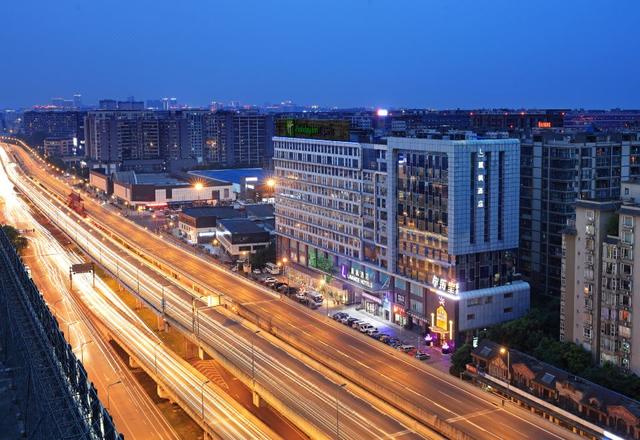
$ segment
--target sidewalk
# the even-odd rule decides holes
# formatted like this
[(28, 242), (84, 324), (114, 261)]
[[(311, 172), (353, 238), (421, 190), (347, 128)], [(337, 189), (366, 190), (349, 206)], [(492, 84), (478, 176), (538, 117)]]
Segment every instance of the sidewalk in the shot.
[[(449, 372), (451, 354), (442, 354), (441, 350), (437, 347), (428, 346), (421, 335), (416, 332), (405, 329), (389, 322), (385, 321), (380, 318), (356, 309), (355, 305), (345, 307), (342, 306), (331, 309), (330, 315), (338, 311), (348, 313), (350, 317), (354, 317), (370, 323), (376, 327), (380, 333), (384, 333), (397, 338), (407, 344), (416, 346), (420, 350), (427, 353), (432, 357), (424, 362), (447, 373)], [(326, 307), (317, 309), (319, 313), (326, 314)], [(359, 330), (353, 329), (354, 333)], [(378, 343), (383, 344), (379, 340)], [(404, 354), (399, 352), (399, 355)]]

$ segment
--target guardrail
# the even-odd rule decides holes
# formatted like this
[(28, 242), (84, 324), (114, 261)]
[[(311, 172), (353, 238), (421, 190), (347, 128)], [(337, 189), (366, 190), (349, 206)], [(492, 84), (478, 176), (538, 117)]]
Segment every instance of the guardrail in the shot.
[(5, 233), (0, 230), (0, 338), (0, 348), (4, 363), (13, 369), (13, 378), (19, 398), (19, 404), (23, 418), (25, 438), (37, 440), (62, 439), (123, 440), (124, 436), (118, 433), (111, 417), (98, 398), (97, 392), (82, 365), (77, 359), (40, 293), (32, 281)]

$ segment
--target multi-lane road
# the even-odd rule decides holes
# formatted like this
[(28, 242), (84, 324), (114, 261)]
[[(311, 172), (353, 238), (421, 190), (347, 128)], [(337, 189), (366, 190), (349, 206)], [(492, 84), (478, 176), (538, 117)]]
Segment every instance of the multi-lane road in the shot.
[[(318, 362), (340, 373), (346, 380), (359, 385), (397, 407), (402, 408), (418, 421), (428, 422), (432, 413), (476, 439), (557, 439), (572, 438), (573, 434), (553, 424), (510, 405), (502, 407), (494, 396), (396, 352), (330, 320), (286, 300), (274, 300), (272, 295), (260, 287), (171, 244), (91, 200), (86, 200), (85, 205), (89, 216), (154, 258), (174, 267), (208, 289), (221, 292), (261, 319), (269, 321), (279, 336)], [(36, 177), (49, 188), (61, 194), (68, 193), (69, 188), (45, 170), (22, 148), (10, 147), (19, 157), (26, 172)]]

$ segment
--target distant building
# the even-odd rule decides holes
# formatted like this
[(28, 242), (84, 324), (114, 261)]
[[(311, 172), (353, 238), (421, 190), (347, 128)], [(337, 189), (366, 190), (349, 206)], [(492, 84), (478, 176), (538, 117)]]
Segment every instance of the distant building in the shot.
[(471, 124), (469, 128), (477, 132), (496, 131), (508, 131), (508, 132), (520, 130), (528, 131), (538, 128), (562, 128), (564, 125), (564, 118), (567, 110), (555, 110), (533, 111), (528, 110), (518, 111), (509, 110), (489, 111), (481, 111), (470, 111)]
[(23, 117), (23, 130), (28, 142), (32, 143), (34, 147), (42, 147), (45, 138), (76, 138), (79, 148), (84, 149), (85, 138), (84, 127), (84, 119), (87, 112), (75, 111), (45, 110), (33, 110), (24, 112)]
[(149, 110), (162, 110), (163, 108), (163, 104), (162, 100), (158, 99), (154, 99), (150, 100), (146, 100), (146, 109)]
[(608, 200), (619, 197), (621, 181), (633, 177), (640, 177), (640, 135), (636, 133), (595, 133), (562, 131), (558, 132), (541, 130), (521, 140), (520, 179), (520, 234), (519, 269), (537, 294), (560, 295), (560, 273), (562, 253), (562, 232), (568, 221), (575, 219), (575, 204), (578, 199)]
[(619, 130), (632, 129), (640, 129), (640, 110), (609, 110), (607, 111), (576, 111), (568, 113), (566, 119), (565, 126), (569, 128), (582, 129)]
[(273, 131), (273, 119), (271, 115), (265, 115), (253, 112), (219, 111), (205, 114), (203, 130), (203, 138), (204, 144), (203, 151), (204, 161), (212, 166), (224, 168), (233, 167), (262, 167), (269, 164), (273, 151), (272, 141)]
[(76, 152), (77, 139), (74, 143), (74, 138), (46, 138), (44, 141), (44, 152), (45, 156), (49, 157), (53, 157), (60, 158), (67, 156), (74, 156)]
[(576, 343), (591, 352), (599, 363), (609, 362), (640, 375), (640, 313), (633, 310), (637, 306), (640, 283), (640, 268), (635, 270), (635, 261), (640, 261), (640, 233), (635, 232), (640, 224), (640, 183), (634, 181), (622, 183), (622, 196), (616, 200), (603, 201), (581, 200), (576, 202), (575, 226), (564, 230), (563, 238), (561, 316), (560, 335), (562, 340)]
[(272, 178), (272, 173), (261, 168), (241, 168), (237, 169), (220, 169), (191, 171), (190, 174), (198, 175), (231, 182), (240, 199), (253, 200), (265, 198), (272, 198), (274, 195), (274, 190), (275, 182)]
[(231, 256), (240, 258), (245, 257), (269, 246), (271, 242), (270, 234), (263, 228), (255, 224), (253, 221), (245, 219), (222, 219), (217, 222), (216, 238), (219, 242), (221, 247)]

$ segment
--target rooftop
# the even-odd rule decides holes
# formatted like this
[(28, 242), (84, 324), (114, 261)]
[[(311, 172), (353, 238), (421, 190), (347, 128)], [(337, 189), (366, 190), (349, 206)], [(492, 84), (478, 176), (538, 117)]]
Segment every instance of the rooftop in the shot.
[(261, 168), (243, 168), (241, 169), (201, 170), (188, 172), (190, 174), (225, 181), (237, 184), (243, 183), (243, 179), (255, 177), (258, 182), (266, 179), (272, 174), (269, 172)]
[(237, 218), (243, 216), (242, 212), (238, 210), (231, 207), (197, 207), (195, 208), (186, 208), (182, 210), (182, 214), (189, 217), (198, 218), (206, 217), (227, 218)]
[(231, 233), (249, 234), (258, 233), (266, 233), (265, 229), (262, 228), (255, 224), (253, 221), (245, 219), (222, 219), (217, 223), (221, 225)]

